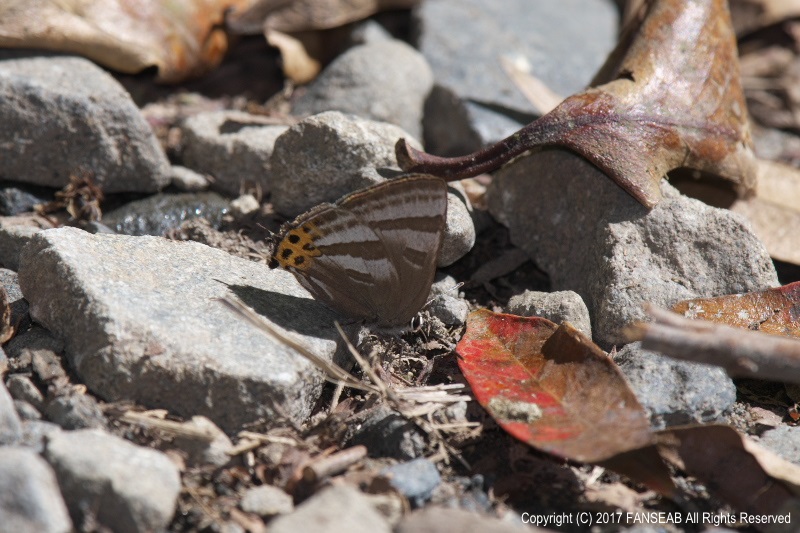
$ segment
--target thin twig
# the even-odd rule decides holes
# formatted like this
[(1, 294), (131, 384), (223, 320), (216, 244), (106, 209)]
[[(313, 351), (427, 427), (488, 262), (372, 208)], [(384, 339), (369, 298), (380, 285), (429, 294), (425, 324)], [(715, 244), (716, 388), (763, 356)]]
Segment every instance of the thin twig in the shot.
[(800, 340), (741, 329), (700, 320), (691, 320), (674, 313), (648, 305), (647, 310), (654, 318), (654, 322), (638, 324), (628, 330), (628, 340), (641, 340), (643, 348), (659, 352), (674, 358), (723, 367), (732, 377), (750, 377), (783, 382), (800, 383)]

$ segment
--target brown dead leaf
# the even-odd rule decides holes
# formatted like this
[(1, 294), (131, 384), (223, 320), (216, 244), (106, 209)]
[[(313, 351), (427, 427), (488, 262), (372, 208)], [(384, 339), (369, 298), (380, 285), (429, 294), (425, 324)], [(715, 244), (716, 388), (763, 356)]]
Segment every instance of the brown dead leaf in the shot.
[(663, 457), (689, 474), (698, 478), (713, 493), (739, 510), (754, 514), (777, 515), (795, 503), (800, 494), (800, 466), (793, 464), (762, 448), (729, 426), (709, 425), (669, 429), (658, 433), (659, 449)]
[(800, 282), (796, 282), (784, 286), (742, 294), (738, 294), (709, 298), (699, 298), (681, 301), (673, 305), (673, 311), (689, 318), (721, 323), (735, 327), (775, 335), (800, 338)]
[(524, 152), (550, 145), (567, 147), (588, 159), (646, 207), (653, 207), (661, 199), (660, 180), (670, 170), (685, 167), (706, 171), (737, 183), (744, 190), (753, 189), (756, 179), (746, 107), (740, 83), (735, 38), (725, 0), (705, 0), (687, 3), (681, 0), (658, 0), (651, 4), (643, 21), (626, 33), (595, 79), (596, 86), (568, 98), (554, 110), (497, 144), (463, 157), (439, 158), (413, 149), (401, 139), (396, 146), (398, 162), (405, 171), (430, 173), (452, 180), (494, 170)]
[(254, 0), (172, 0), (168, 2), (137, 0), (7, 0), (0, 4), (0, 47), (33, 48), (83, 55), (107, 67), (126, 73), (136, 73), (154, 66), (158, 68), (158, 80), (164, 82), (176, 82), (208, 72), (220, 62), (227, 48), (227, 37), (221, 27), (226, 10), (247, 7)]
[(759, 161), (759, 183), (754, 197), (737, 200), (729, 209), (747, 217), (753, 225), (753, 231), (764, 243), (771, 257), (783, 261), (800, 265), (800, 234), (797, 230), (800, 226), (800, 170), (791, 166), (775, 162)]
[(250, 8), (233, 14), (229, 19), (228, 24), (236, 33), (257, 33), (266, 28), (286, 33), (335, 28), (356, 21), (361, 20), (381, 11), (397, 9), (408, 9), (419, 3), (418, 0), (257, 0)]

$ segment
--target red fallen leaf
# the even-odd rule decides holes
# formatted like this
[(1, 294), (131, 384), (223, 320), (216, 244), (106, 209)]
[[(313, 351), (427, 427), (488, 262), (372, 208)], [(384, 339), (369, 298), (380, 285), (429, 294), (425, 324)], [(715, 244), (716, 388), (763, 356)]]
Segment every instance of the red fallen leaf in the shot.
[(696, 477), (715, 495), (741, 511), (758, 515), (784, 515), (791, 510), (797, 510), (800, 496), (800, 466), (789, 462), (762, 448), (729, 426), (719, 425), (710, 425), (668, 429), (658, 433), (659, 450), (664, 458), (689, 474)]
[(762, 291), (711, 298), (700, 298), (682, 301), (673, 306), (673, 311), (693, 319), (701, 319), (765, 333), (800, 338), (800, 282), (795, 282), (787, 285)]
[(640, 448), (653, 443), (648, 417), (615, 365), (599, 348), (568, 325), (560, 327), (543, 318), (497, 314), (480, 309), (469, 316), (467, 330), (456, 349), (460, 357), (459, 366), (467, 379), (478, 402), (487, 409), (503, 428), (517, 438), (538, 448), (562, 457), (587, 462), (602, 461), (623, 452)]
[(158, 81), (175, 82), (204, 73), (218, 65), (227, 49), (227, 36), (221, 27), (227, 10), (246, 7), (254, 0), (172, 0), (168, 2), (156, 2), (148, 0), (64, 0), (57, 2), (50, 0), (7, 0), (0, 4), (0, 47), (32, 48), (74, 53), (85, 56), (105, 66), (126, 73), (136, 73), (153, 66), (158, 68)]
[(599, 463), (623, 473), (669, 495), (674, 488), (663, 464), (655, 452), (648, 417), (614, 363), (597, 346), (568, 324), (558, 326), (543, 318), (520, 317), (480, 310), (469, 314), (466, 333), (458, 345), (459, 365), (477, 400), (508, 433), (534, 447), (560, 457), (579, 461)]
[(641, 24), (632, 24), (593, 82), (594, 87), (568, 98), (552, 111), (496, 144), (462, 157), (441, 158), (413, 149), (402, 139), (395, 145), (398, 164), (406, 171), (428, 173), (455, 180), (494, 170), (525, 152), (547, 146), (561, 146), (573, 150), (593, 163), (642, 204), (651, 208), (661, 200), (660, 180), (669, 171), (683, 166), (713, 173), (738, 183), (743, 189), (754, 189), (756, 178), (746, 107), (741, 87), (735, 38), (725, 0), (657, 0), (649, 5)]

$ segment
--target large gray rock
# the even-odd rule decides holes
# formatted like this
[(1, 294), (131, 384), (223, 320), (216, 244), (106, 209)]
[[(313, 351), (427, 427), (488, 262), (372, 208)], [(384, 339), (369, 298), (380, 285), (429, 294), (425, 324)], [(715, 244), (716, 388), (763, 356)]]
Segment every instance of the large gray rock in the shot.
[(331, 110), (335, 110), (379, 121), (388, 122), (399, 126), (416, 138), (421, 138), (421, 123), (425, 100), (433, 85), (433, 74), (424, 57), (408, 44), (397, 40), (383, 40), (351, 48), (332, 62), (309, 86), (307, 90), (294, 104), (293, 113), (297, 115), (310, 115)]
[(666, 308), (683, 299), (755, 291), (779, 284), (774, 267), (764, 246), (755, 236), (744, 218), (726, 210), (714, 208), (680, 194), (666, 182), (662, 182), (663, 199), (651, 212), (643, 207), (595, 167), (580, 157), (564, 150), (547, 150), (520, 159), (497, 172), (489, 190), (489, 209), (494, 216), (509, 228), (512, 242), (527, 252), (538, 266), (550, 274), (553, 290), (572, 290), (580, 294), (589, 309), (595, 341), (607, 346), (624, 343), (623, 328), (634, 321), (647, 319), (642, 307), (647, 301)]
[(270, 159), (276, 139), (288, 128), (284, 125), (276, 125), (264, 117), (237, 111), (226, 110), (199, 113), (188, 118), (183, 124), (184, 142), (183, 162), (186, 166), (200, 173), (210, 175), (214, 177), (213, 187), (232, 196), (239, 196), (243, 184), (248, 183), (260, 186), (263, 191), (267, 192), (271, 189), (270, 168)]
[(436, 87), (426, 108), (425, 121), (425, 141), (428, 149), (440, 154), (449, 155), (471, 151), (485, 144), (508, 136), (530, 120), (538, 111), (527, 101), (502, 68), (500, 58), (529, 63), (532, 74), (562, 96), (569, 96), (585, 87), (616, 43), (618, 14), (612, 2), (605, 0), (505, 0), (501, 2), (488, 2), (481, 0), (425, 0), (416, 11), (420, 34), (418, 40), (419, 48), (433, 70)]
[[(344, 195), (364, 187), (383, 181), (387, 177), (399, 174), (394, 153), (394, 145), (399, 137), (409, 137), (403, 130), (391, 124), (368, 120), (334, 111), (312, 116), (293, 126), (276, 141), (272, 158), (273, 182), (272, 200), (275, 211), (292, 217), (322, 202), (334, 202)], [(462, 189), (451, 187), (449, 191), (447, 221), (444, 240), (438, 263), (441, 267), (449, 265), (465, 255), (474, 245), (476, 234), (468, 198)], [(411, 145), (419, 147), (413, 139)]]
[(49, 465), (35, 452), (25, 448), (7, 447), (0, 447), (0, 529), (9, 532), (30, 532), (55, 533), (72, 531), (72, 525), (55, 476)]
[(334, 485), (320, 491), (297, 507), (293, 513), (280, 516), (270, 522), (270, 533), (296, 533), (300, 531), (324, 531), (328, 533), (389, 533), (392, 529), (383, 517), (358, 490), (347, 485)]
[(733, 382), (723, 369), (707, 365), (672, 359), (654, 352), (642, 349), (638, 341), (624, 346), (617, 354), (614, 359), (630, 384), (638, 400), (649, 413), (652, 425), (656, 430), (670, 426), (694, 423), (708, 423), (722, 420), (731, 409), (736, 399), (736, 389)]
[(217, 298), (237, 296), (280, 329), (291, 328), (293, 336), (319, 356), (331, 358), (336, 349), (335, 315), (321, 304), (313, 301), (288, 272), (271, 269), (195, 242), (176, 242), (157, 237), (91, 235), (73, 227), (41, 232), (24, 251), (19, 283), (31, 307), (31, 316), (65, 341), (66, 355), (72, 367), (91, 391), (110, 401), (127, 399), (152, 407), (166, 408), (185, 417), (204, 415), (229, 432), (256, 420), (271, 422), (276, 419), (275, 405), (298, 423), (305, 419), (319, 395), (323, 381), (320, 371), (284, 344), (256, 329), (224, 306)]
[(49, 438), (44, 455), (53, 468), (73, 519), (77, 523), (82, 523), (87, 512), (92, 513), (99, 523), (119, 532), (159, 531), (164, 530), (172, 518), (181, 486), (178, 468), (165, 454), (156, 450), (137, 446), (100, 430), (90, 429), (55, 433)]
[(140, 192), (155, 192), (169, 183), (169, 163), (154, 134), (127, 93), (113, 77), (89, 61), (79, 57), (57, 56), (24, 57), (24, 53), (5, 51), (0, 56), (0, 150), (0, 158), (3, 162), (0, 178), (60, 188), (69, 183), (70, 175), (81, 170), (90, 172), (92, 180), (107, 193), (131, 191)]
[[(382, 181), (385, 177), (378, 171), (389, 170), (389, 175), (399, 173), (393, 147), (400, 137), (408, 138), (409, 134), (395, 125), (360, 118), (335, 111), (330, 111), (311, 116), (294, 125), (277, 139), (271, 159), (272, 177), (272, 202), (276, 211), (287, 216), (295, 216), (322, 202), (331, 202), (352, 191)], [(412, 140), (412, 146), (419, 148), (419, 144)]]

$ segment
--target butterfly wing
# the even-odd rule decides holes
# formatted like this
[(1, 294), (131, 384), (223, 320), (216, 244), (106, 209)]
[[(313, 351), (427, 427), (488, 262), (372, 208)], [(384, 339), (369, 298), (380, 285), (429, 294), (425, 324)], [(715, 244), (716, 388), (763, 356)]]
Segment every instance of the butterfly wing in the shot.
[(397, 272), (398, 284), (392, 291), (382, 295), (383, 301), (380, 322), (386, 325), (406, 324), (421, 308), (426, 302), (434, 276), (439, 253), (442, 245), (447, 209), (447, 185), (442, 179), (428, 175), (411, 175), (384, 182), (345, 197), (336, 204), (354, 214), (374, 231), (383, 241), (386, 254)]
[(293, 273), (298, 280), (317, 300), (346, 315), (358, 318), (379, 319), (384, 305), (383, 297), (398, 285), (398, 272), (387, 254), (384, 243), (380, 236), (354, 213), (337, 205), (325, 204), (298, 217), (280, 239), (273, 257), (278, 264)]

